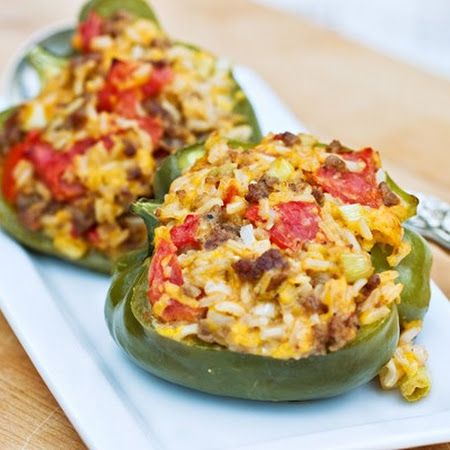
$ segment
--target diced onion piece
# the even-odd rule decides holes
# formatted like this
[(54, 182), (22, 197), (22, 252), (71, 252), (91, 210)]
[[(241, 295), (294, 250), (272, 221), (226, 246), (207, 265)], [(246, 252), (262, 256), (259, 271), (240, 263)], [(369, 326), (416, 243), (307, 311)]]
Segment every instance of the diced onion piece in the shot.
[(370, 257), (367, 253), (343, 253), (341, 256), (342, 263), (344, 268), (345, 275), (348, 282), (352, 283), (362, 278), (367, 278), (373, 273), (373, 269)]
[(277, 158), (271, 165), (267, 173), (268, 175), (276, 178), (282, 181), (287, 180), (291, 176), (294, 171), (293, 166), (289, 162), (289, 161), (283, 158)]
[(241, 227), (240, 232), (240, 236), (243, 242), (246, 246), (250, 246), (254, 244), (255, 240), (253, 226), (250, 224)]
[(404, 381), (402, 379), (400, 382), (400, 391), (402, 395), (406, 400), (411, 402), (420, 400), (422, 398), (428, 395), (430, 390), (431, 384), (429, 377), (425, 368), (421, 366), (413, 377), (406, 377)]

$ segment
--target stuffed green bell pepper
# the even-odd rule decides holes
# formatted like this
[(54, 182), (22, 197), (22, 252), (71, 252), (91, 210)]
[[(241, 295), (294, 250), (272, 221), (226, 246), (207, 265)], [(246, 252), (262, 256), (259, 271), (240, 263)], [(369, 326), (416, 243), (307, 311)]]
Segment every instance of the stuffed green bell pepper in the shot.
[(129, 205), (138, 198), (152, 196), (154, 173), (159, 162), (177, 149), (203, 141), (214, 130), (219, 130), (224, 136), (246, 140), (259, 139), (260, 132), (252, 107), (233, 77), (229, 66), (206, 51), (173, 41), (161, 28), (148, 4), (142, 1), (93, 0), (84, 7), (72, 40), (74, 53), (66, 58), (54, 56), (44, 49), (34, 48), (28, 57), (42, 78), (42, 90), (37, 97), (5, 113), (1, 122), (0, 145), (0, 222), (2, 227), (21, 242), (36, 250), (55, 255), (100, 271), (109, 271), (110, 261), (124, 252), (145, 245), (146, 233), (142, 220), (129, 213)]
[[(352, 152), (335, 141), (323, 146), (311, 135), (284, 133), (265, 137), (258, 145), (237, 144), (213, 134), (203, 147), (192, 147), (177, 154), (165, 168), (166, 174), (182, 172), (172, 183), (161, 204), (144, 201), (136, 202), (132, 208), (147, 223), (150, 246), (148, 253), (130, 254), (118, 262), (105, 307), (106, 320), (113, 338), (135, 362), (153, 374), (175, 383), (213, 394), (257, 400), (281, 401), (314, 399), (334, 396), (368, 382), (382, 370), (382, 387), (408, 386), (401, 391), (408, 400), (415, 400), (426, 394), (429, 384), (424, 367), (424, 351), (417, 358), (411, 332), (405, 334), (403, 349), (410, 356), (404, 372), (396, 359), (400, 329), (419, 328), (423, 310), (430, 297), (417, 300), (412, 289), (404, 289), (402, 281), (419, 285), (429, 279), (430, 263), (428, 257), (419, 262), (412, 254), (428, 252), (424, 243), (412, 232), (403, 228), (402, 221), (414, 214), (417, 200), (399, 189), (381, 169), (378, 154), (370, 148)], [(398, 314), (406, 305), (411, 313), (404, 324)], [(410, 279), (401, 278), (408, 272)]]

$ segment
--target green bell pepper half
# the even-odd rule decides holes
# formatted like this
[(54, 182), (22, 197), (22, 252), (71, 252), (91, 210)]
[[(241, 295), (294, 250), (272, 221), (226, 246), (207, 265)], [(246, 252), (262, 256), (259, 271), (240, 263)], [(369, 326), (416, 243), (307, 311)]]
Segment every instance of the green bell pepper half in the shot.
[[(105, 306), (105, 314), (110, 333), (121, 348), (139, 365), (154, 375), (183, 386), (214, 394), (248, 399), (277, 401), (292, 400), (306, 400), (334, 396), (354, 388), (371, 380), (391, 357), (396, 347), (401, 323), (423, 317), (429, 302), (430, 255), (426, 244), (421, 237), (406, 228), (404, 237), (411, 245), (411, 253), (395, 268), (400, 274), (400, 281), (405, 285), (399, 306), (401, 320), (398, 315), (397, 306), (393, 306), (389, 317), (379, 322), (362, 328), (354, 341), (336, 352), (297, 360), (283, 360), (234, 352), (217, 345), (208, 344), (198, 340), (179, 342), (159, 335), (152, 326), (151, 307), (147, 298), (147, 275), (151, 258), (145, 258), (143, 254), (130, 256), (117, 266)], [(162, 200), (172, 181), (204, 155), (204, 147), (200, 144), (179, 151), (167, 158), (159, 168), (155, 179), (155, 190), (158, 199)], [(154, 202), (147, 206), (144, 200), (135, 205), (134, 211), (147, 222), (149, 242), (153, 242), (154, 230), (159, 224), (154, 212), (158, 204)], [(386, 261), (392, 250), (389, 246), (376, 245), (372, 251), (372, 258), (376, 273), (390, 269)], [(418, 199), (403, 191), (387, 176), (386, 180), (392, 190), (408, 204), (407, 217), (414, 215)], [(234, 143), (234, 147), (241, 145), (248, 149), (249, 144)]]
[(119, 346), (140, 366), (154, 375), (174, 383), (211, 394), (255, 400), (274, 401), (290, 401), (309, 400), (335, 396), (355, 388), (372, 380), (395, 351), (399, 335), (399, 321), (395, 304), (388, 317), (374, 324), (362, 328), (355, 339), (342, 349), (325, 355), (299, 359), (284, 360), (230, 351), (223, 347), (196, 340), (180, 342), (159, 335), (152, 326), (151, 309), (147, 296), (147, 282), (150, 259), (141, 253), (135, 253), (126, 256), (117, 264), (105, 306), (105, 316), (111, 334)]
[[(112, 265), (110, 259), (98, 251), (92, 250), (83, 258), (76, 260), (70, 259), (55, 249), (50, 239), (41, 233), (28, 230), (20, 223), (14, 211), (0, 192), (0, 225), (9, 234), (24, 245), (36, 251), (62, 258), (81, 266), (104, 273), (110, 273)], [(80, 21), (84, 20), (92, 9), (104, 17), (109, 17), (119, 10), (124, 10), (136, 16), (152, 20), (160, 26), (153, 11), (145, 0), (129, 0), (125, 2), (118, 0), (92, 0), (83, 7), (79, 16)], [(40, 46), (36, 46), (30, 50), (27, 56), (27, 60), (35, 69), (42, 83), (54, 76), (68, 63), (72, 54), (67, 56), (55, 55), (47, 49)], [(256, 141), (260, 139), (261, 133), (253, 108), (247, 98), (243, 98), (235, 107), (235, 111), (246, 117), (252, 129), (252, 139)], [(10, 109), (0, 114), (0, 128), (12, 113), (15, 109)], [(167, 189), (173, 179), (163, 180), (159, 175), (157, 184), (164, 186), (157, 189)], [(187, 161), (192, 157), (188, 155), (193, 150), (185, 151)], [(235, 83), (234, 94), (240, 89), (239, 85)], [(0, 167), (0, 183), (2, 176)], [(189, 47), (197, 49), (195, 46)]]
[[(405, 231), (404, 240), (411, 245), (411, 252), (393, 269), (399, 272), (398, 282), (403, 283), (403, 289), (401, 295), (401, 302), (398, 306), (400, 320), (402, 324), (410, 321), (423, 319), (428, 309), (431, 295), (430, 286), (430, 274), (432, 263), (432, 257), (431, 252), (425, 240), (419, 235), (413, 231), (405, 227)], [(373, 264), (383, 270), (387, 270), (391, 269), (386, 259), (392, 252), (392, 248), (387, 245), (378, 245), (373, 248), (371, 254)]]

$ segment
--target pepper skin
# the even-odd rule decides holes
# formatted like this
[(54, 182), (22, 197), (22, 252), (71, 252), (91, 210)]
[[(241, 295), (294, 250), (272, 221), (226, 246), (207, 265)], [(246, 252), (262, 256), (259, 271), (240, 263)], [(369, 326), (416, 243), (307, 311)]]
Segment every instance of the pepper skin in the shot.
[(169, 190), (171, 183), (182, 174), (182, 171), (192, 166), (200, 158), (204, 155), (204, 148), (202, 144), (196, 144), (179, 150), (173, 154), (166, 157), (161, 163), (156, 172), (153, 183), (154, 193), (154, 198), (158, 201), (163, 202), (164, 196)]
[(213, 394), (254, 400), (275, 401), (309, 400), (330, 397), (346, 392), (370, 381), (393, 354), (397, 344), (399, 333), (399, 322), (395, 305), (386, 319), (361, 329), (356, 339), (347, 346), (333, 353), (296, 360), (284, 360), (233, 352), (218, 346), (197, 341), (186, 344), (159, 335), (151, 325), (151, 311), (146, 294), (149, 258), (145, 259), (140, 254), (133, 254), (121, 260), (116, 269), (105, 307), (106, 320), (112, 337), (136, 363), (154, 375), (177, 384)]
[(87, 19), (89, 12), (94, 11), (101, 16), (106, 18), (110, 17), (115, 13), (119, 11), (125, 11), (135, 16), (150, 20), (159, 26), (159, 22), (153, 10), (145, 0), (129, 0), (125, 1), (119, 0), (90, 0), (82, 8), (79, 14), (79, 22), (83, 22)]
[[(412, 230), (405, 228), (405, 234), (404, 238), (411, 246), (411, 251), (394, 269), (399, 272), (398, 282), (402, 283), (404, 287), (401, 296), (401, 302), (398, 307), (401, 324), (412, 321), (423, 319), (427, 311), (429, 304), (431, 295), (430, 288), (430, 273), (432, 262), (432, 258), (431, 253), (424, 239)], [(389, 270), (390, 267), (385, 258), (391, 253), (390, 247), (386, 245), (382, 246), (378, 245), (371, 251), (372, 263), (383, 270)]]

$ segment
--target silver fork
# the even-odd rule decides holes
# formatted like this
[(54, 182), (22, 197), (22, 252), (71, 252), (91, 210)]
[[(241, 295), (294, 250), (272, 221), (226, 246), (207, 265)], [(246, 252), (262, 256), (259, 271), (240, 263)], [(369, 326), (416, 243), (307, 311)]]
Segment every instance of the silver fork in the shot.
[[(4, 90), (7, 106), (20, 103), (35, 96), (39, 92), (40, 84), (38, 75), (27, 57), (31, 49), (38, 45), (47, 49), (56, 54), (66, 55), (71, 53), (70, 40), (74, 28), (67, 26), (51, 28), (32, 39), (28, 45), (24, 47), (11, 67), (7, 77)], [(421, 193), (415, 194), (420, 200), (416, 216), (407, 221), (407, 226), (436, 243), (446, 250), (450, 252), (450, 204), (432, 196)]]
[(425, 237), (431, 240), (446, 250), (450, 252), (450, 205), (444, 201), (432, 196), (419, 193), (414, 194), (420, 199), (416, 216), (407, 221), (408, 226)]

